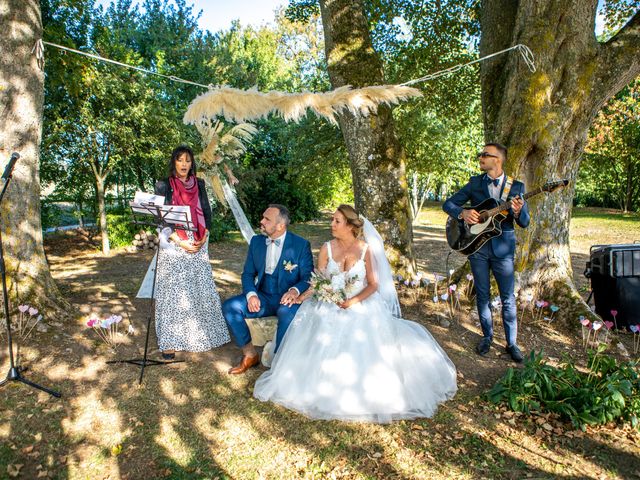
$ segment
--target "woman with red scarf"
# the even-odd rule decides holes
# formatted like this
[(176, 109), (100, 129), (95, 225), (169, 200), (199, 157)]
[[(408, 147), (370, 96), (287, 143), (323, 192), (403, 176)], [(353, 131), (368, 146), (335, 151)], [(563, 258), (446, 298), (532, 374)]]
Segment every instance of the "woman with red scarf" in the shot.
[(208, 237), (211, 224), (211, 210), (203, 180), (196, 177), (196, 167), (192, 150), (185, 146), (180, 146), (173, 151), (169, 166), (170, 176), (156, 183), (155, 194), (164, 196), (166, 205), (189, 206), (194, 232), (177, 229), (168, 237), (174, 248), (163, 248), (159, 254), (156, 287), (156, 301), (155, 318), (158, 343), (164, 359), (175, 358), (175, 351), (189, 351), (196, 352), (209, 350), (231, 341), (221, 308), (220, 299), (214, 282), (208, 254)]

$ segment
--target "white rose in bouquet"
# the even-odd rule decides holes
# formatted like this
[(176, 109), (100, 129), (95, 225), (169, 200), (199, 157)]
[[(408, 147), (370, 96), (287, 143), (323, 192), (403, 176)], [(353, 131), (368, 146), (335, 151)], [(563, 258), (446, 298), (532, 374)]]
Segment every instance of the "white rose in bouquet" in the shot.
[(344, 275), (340, 274), (338, 274), (331, 277), (331, 286), (334, 291), (340, 291), (345, 289), (346, 285)]

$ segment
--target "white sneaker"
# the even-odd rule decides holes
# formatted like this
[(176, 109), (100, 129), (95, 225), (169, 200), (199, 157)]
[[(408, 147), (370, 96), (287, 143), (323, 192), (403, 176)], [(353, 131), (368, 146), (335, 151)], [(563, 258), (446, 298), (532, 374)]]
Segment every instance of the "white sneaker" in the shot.
[(261, 358), (261, 362), (264, 367), (270, 368), (273, 359), (275, 347), (275, 343), (273, 341), (269, 341), (264, 345)]

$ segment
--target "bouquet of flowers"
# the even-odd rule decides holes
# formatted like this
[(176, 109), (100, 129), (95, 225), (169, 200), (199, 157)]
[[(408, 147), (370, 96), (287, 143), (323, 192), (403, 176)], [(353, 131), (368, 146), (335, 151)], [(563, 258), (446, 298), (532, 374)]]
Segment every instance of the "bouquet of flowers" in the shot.
[(311, 274), (310, 286), (313, 290), (312, 298), (318, 301), (323, 302), (339, 304), (346, 300), (353, 286), (358, 279), (358, 276), (346, 278), (343, 273), (331, 274), (327, 272), (317, 271)]

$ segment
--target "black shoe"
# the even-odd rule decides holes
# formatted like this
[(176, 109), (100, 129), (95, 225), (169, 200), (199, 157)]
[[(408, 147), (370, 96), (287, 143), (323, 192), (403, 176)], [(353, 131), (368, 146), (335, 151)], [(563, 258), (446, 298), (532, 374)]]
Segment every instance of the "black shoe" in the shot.
[(519, 349), (516, 345), (511, 345), (513, 346), (506, 347), (507, 354), (508, 353), (509, 353), (513, 361), (517, 363), (522, 363), (523, 361), (523, 356), (520, 350)]
[(162, 356), (162, 358), (165, 360), (171, 360), (175, 359), (175, 353), (164, 353), (163, 351)]
[(486, 356), (489, 352), (491, 347), (492, 340), (488, 338), (483, 338), (478, 344), (476, 348), (476, 352), (480, 355), (482, 356)]

